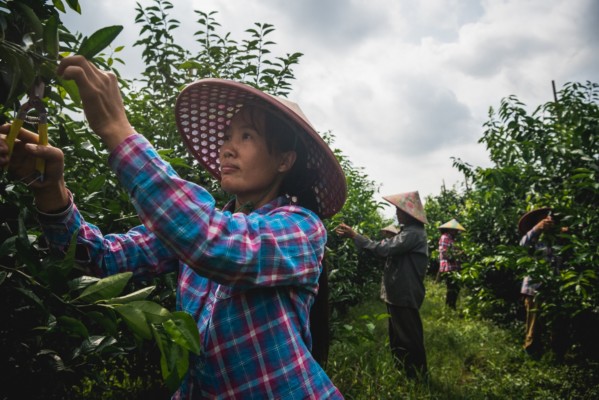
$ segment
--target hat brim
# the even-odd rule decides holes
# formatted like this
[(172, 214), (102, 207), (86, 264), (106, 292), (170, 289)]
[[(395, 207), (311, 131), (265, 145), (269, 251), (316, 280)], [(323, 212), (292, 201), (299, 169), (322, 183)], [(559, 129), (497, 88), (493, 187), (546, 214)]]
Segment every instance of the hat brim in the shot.
[(536, 209), (523, 215), (520, 219), (518, 223), (518, 229), (520, 234), (523, 235), (530, 231), (537, 223), (546, 218), (549, 213), (552, 209), (547, 207)]
[(399, 229), (393, 225), (390, 225), (385, 227), (380, 230), (381, 232), (385, 232), (389, 233), (394, 234), (394, 235), (399, 233)]
[(467, 231), (463, 228), (455, 227), (439, 227), (439, 230), (442, 231), (450, 231), (463, 232)]
[(212, 78), (198, 80), (185, 87), (177, 98), (175, 109), (177, 128), (190, 154), (220, 182), (220, 169), (219, 150), (231, 120), (240, 109), (247, 105), (257, 106), (275, 114), (284, 120), (303, 142), (306, 148), (308, 169), (318, 171), (318, 179), (313, 182), (312, 190), (318, 203), (319, 215), (324, 219), (337, 213), (344, 205), (347, 193), (345, 176), (337, 159), (329, 147), (311, 125), (299, 107), (295, 103), (269, 95), (253, 87), (234, 81)]
[(438, 227), (440, 228), (437, 228), (441, 231), (447, 230), (451, 230), (465, 232), (466, 230), (457, 220), (453, 219)]
[[(405, 192), (407, 193), (402, 193), (391, 195), (382, 196), (383, 199), (391, 204), (397, 208), (405, 212), (418, 221), (422, 222), (424, 224), (429, 224), (418, 192)], [(410, 196), (413, 197), (411, 202), (406, 203), (401, 201)], [(411, 204), (412, 208), (406, 207)]]

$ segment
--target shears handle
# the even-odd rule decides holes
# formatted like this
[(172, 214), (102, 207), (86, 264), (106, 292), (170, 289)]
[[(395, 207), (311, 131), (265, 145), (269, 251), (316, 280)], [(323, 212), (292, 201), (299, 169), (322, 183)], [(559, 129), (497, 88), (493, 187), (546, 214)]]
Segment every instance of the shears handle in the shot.
[[(39, 136), (38, 141), (38, 145), (43, 146), (48, 146), (48, 123), (40, 123), (38, 126), (38, 134)], [(43, 181), (45, 172), (45, 160), (40, 158), (36, 158), (36, 169), (40, 176), (40, 180)]]
[[(9, 161), (12, 154), (14, 148), (14, 144), (20, 130), (23, 125), (24, 121), (18, 118), (13, 121), (9, 133), (6, 139), (6, 141), (8, 148), (8, 153)], [(8, 163), (4, 168), (5, 172), (8, 168)]]

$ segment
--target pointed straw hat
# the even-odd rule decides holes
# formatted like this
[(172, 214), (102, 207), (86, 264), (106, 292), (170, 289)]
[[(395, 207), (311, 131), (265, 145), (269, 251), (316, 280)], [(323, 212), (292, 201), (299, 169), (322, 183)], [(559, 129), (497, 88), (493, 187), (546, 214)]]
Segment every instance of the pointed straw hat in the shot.
[(439, 230), (449, 230), (466, 231), (466, 229), (455, 219), (451, 219), (451, 220), (439, 226)]
[(220, 169), (219, 150), (223, 142), (223, 138), (233, 116), (246, 105), (256, 106), (276, 115), (284, 121), (303, 143), (306, 149), (307, 169), (318, 176), (311, 185), (311, 189), (315, 196), (318, 207), (318, 214), (324, 219), (337, 213), (343, 207), (347, 194), (347, 190), (345, 176), (337, 159), (329, 147), (312, 126), (297, 104), (282, 98), (272, 96), (250, 86), (241, 83), (223, 79), (208, 78), (199, 80), (185, 87), (177, 98), (175, 109), (176, 120), (178, 129), (188, 150), (216, 179), (220, 180)]
[(391, 195), (383, 196), (383, 200), (384, 199), (398, 208), (407, 213), (413, 217), (417, 220), (425, 224), (428, 224), (428, 222), (418, 191), (414, 191), (412, 192), (408, 192)]
[(518, 229), (521, 235), (524, 235), (538, 223), (549, 215), (549, 212), (553, 209), (546, 207), (542, 207), (528, 212), (521, 217), (518, 223)]

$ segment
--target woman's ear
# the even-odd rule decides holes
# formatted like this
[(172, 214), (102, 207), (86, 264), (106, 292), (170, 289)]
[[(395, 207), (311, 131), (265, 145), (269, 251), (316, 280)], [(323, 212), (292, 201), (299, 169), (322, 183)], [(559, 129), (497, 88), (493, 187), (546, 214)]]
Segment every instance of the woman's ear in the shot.
[(297, 158), (297, 154), (296, 152), (292, 150), (292, 151), (283, 152), (281, 155), (280, 164), (279, 162), (278, 172), (288, 172), (293, 166)]

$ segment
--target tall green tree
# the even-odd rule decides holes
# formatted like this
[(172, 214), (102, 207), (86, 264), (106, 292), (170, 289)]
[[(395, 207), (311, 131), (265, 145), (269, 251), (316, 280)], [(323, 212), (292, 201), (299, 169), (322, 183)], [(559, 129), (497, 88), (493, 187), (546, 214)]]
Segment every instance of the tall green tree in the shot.
[[(574, 344), (584, 347), (586, 354), (597, 353), (592, 336), (599, 333), (587, 327), (597, 326), (599, 319), (599, 256), (596, 240), (599, 235), (599, 219), (595, 209), (599, 199), (599, 85), (591, 82), (566, 84), (556, 95), (556, 100), (537, 107), (531, 112), (514, 96), (503, 99), (497, 112), (491, 109), (481, 142), (487, 146), (493, 166), (488, 168), (475, 168), (460, 160), (456, 160), (454, 166), (465, 174), (469, 189), (463, 195), (462, 221), (468, 230), (465, 239), (469, 260), (463, 272), (464, 283), (469, 287), (468, 310), (508, 322), (513, 321), (520, 311), (519, 288), (522, 277), (528, 275), (542, 284), (539, 294), (542, 305), (542, 316), (549, 325), (565, 320), (572, 324)], [(569, 232), (549, 239), (553, 241), (555, 250), (565, 261), (564, 267), (558, 272), (542, 259), (530, 256), (526, 249), (519, 246), (518, 220), (526, 211), (543, 206), (552, 207), (561, 224), (569, 227)]]

